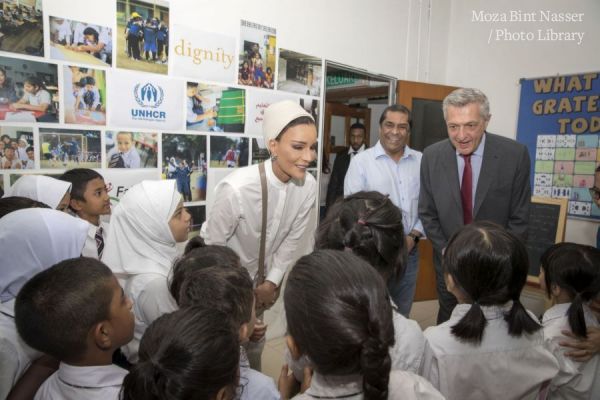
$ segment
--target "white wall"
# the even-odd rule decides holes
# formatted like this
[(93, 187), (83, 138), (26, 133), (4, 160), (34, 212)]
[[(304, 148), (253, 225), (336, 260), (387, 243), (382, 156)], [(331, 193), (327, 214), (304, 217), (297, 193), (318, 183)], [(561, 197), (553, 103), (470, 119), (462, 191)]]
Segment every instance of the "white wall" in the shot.
[[(445, 54), (433, 55), (441, 65), (445, 63), (445, 83), (449, 85), (476, 87), (484, 91), (490, 99), (492, 117), (488, 130), (514, 139), (516, 135), (520, 89), (519, 79), (562, 74), (587, 72), (600, 70), (600, 54), (598, 40), (600, 36), (600, 2), (596, 0), (565, 1), (561, 0), (533, 0), (529, 1), (507, 0), (500, 2), (469, 0), (452, 0), (448, 24), (432, 25), (435, 37), (439, 39), (447, 38), (447, 50)], [(559, 12), (584, 13), (583, 22), (573, 23), (505, 22), (472, 22), (472, 10), (482, 10), (492, 12), (507, 12), (519, 10), (526, 12), (549, 10)], [(514, 31), (535, 31), (550, 28), (563, 31), (585, 31), (582, 45), (571, 42), (523, 41), (487, 41), (491, 31), (504, 28)], [(566, 240), (595, 245), (597, 223), (568, 219)], [(433, 0), (433, 16), (438, 11), (446, 14), (449, 1)], [(442, 43), (436, 43), (437, 51), (444, 53)], [(437, 73), (440, 65), (432, 66), (431, 71)]]

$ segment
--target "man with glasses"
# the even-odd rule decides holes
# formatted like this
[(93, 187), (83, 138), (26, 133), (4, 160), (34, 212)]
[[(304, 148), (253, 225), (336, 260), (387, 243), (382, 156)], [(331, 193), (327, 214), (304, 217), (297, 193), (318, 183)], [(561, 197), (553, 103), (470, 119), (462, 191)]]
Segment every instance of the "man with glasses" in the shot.
[(449, 138), (428, 147), (424, 151), (421, 166), (421, 181), (419, 203), (419, 215), (427, 236), (433, 244), (439, 306), (438, 324), (448, 320), (458, 300), (446, 290), (441, 261), (444, 250), (450, 237), (463, 226), (479, 220), (487, 220), (499, 224), (524, 240), (527, 235), (529, 207), (531, 194), (530, 179), (530, 159), (525, 146), (513, 140), (486, 132), (491, 115), (488, 100), (485, 94), (477, 89), (462, 88), (454, 91), (443, 100), (443, 110)]
[(379, 140), (376, 145), (356, 155), (351, 161), (344, 182), (344, 192), (345, 196), (361, 191), (375, 191), (388, 195), (393, 204), (401, 210), (403, 215), (403, 224), (408, 255), (408, 262), (404, 274), (399, 280), (390, 282), (389, 286), (390, 294), (400, 313), (408, 318), (414, 297), (418, 267), (418, 259), (417, 244), (424, 231), (418, 216), (419, 175), (422, 153), (412, 149), (407, 145), (410, 135), (411, 121), (410, 112), (405, 106), (397, 104), (387, 107), (383, 112), (379, 121)]

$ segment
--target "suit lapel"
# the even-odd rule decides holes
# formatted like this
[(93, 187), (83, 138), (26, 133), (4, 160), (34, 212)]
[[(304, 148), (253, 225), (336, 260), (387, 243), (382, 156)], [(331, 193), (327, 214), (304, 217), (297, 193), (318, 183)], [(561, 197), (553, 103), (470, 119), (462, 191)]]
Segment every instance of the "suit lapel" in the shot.
[(456, 203), (457, 207), (462, 210), (462, 205), (460, 193), (460, 181), (458, 175), (458, 170), (456, 158), (456, 151), (448, 139), (446, 150), (445, 148), (441, 155), (441, 162), (444, 169), (444, 175), (446, 176), (445, 183), (447, 190)]
[(475, 198), (475, 202), (473, 212), (473, 217), (475, 218), (483, 202), (495, 176), (495, 171), (498, 171), (500, 159), (492, 136), (486, 132), (486, 140), (482, 162), (481, 170), (479, 175)]

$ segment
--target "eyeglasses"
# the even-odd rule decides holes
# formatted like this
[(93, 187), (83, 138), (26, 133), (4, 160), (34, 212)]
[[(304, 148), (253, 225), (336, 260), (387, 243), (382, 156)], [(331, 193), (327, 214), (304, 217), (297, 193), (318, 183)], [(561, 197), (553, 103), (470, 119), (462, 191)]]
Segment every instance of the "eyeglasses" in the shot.
[(600, 198), (600, 188), (598, 188), (594, 186), (594, 187), (589, 188), (589, 192), (593, 200), (599, 200)]

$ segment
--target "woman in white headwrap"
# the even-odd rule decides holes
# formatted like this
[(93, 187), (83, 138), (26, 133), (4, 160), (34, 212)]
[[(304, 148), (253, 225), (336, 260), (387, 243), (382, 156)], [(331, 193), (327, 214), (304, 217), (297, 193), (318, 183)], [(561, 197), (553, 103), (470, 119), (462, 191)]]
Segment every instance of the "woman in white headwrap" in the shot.
[(126, 293), (134, 304), (135, 324), (134, 339), (122, 349), (129, 361), (133, 363), (137, 362), (137, 352), (141, 338), (147, 326), (161, 315), (178, 309), (168, 290), (167, 279), (173, 262), (177, 255), (176, 243), (186, 241), (191, 223), (191, 216), (184, 207), (181, 195), (176, 189), (175, 180), (163, 180), (161, 181), (144, 181), (131, 187), (113, 210), (102, 261), (108, 265), (119, 279)]
[(43, 203), (54, 209), (61, 211), (65, 211), (69, 208), (71, 184), (72, 183), (41, 175), (22, 175), (7, 191), (4, 197), (19, 196), (29, 198)]
[[(288, 100), (270, 105), (264, 112), (263, 135), (272, 158), (264, 163), (268, 193), (267, 224), (265, 247), (265, 280), (255, 288), (258, 309), (266, 309), (274, 304), (277, 291), (289, 266), (295, 262), (294, 255), (308, 223), (310, 210), (315, 206), (316, 182), (312, 175), (306, 173), (309, 164), (316, 159), (317, 131), (313, 117), (295, 102)], [(237, 170), (219, 182), (215, 189), (213, 205), (201, 230), (201, 235), (207, 244), (225, 245), (233, 249), (240, 257), (242, 265), (247, 268), (251, 276), (256, 277), (259, 270), (258, 263), (262, 221), (261, 184), (258, 164)], [(253, 369), (260, 369), (260, 358), (265, 330), (258, 328), (251, 340), (259, 345), (249, 345), (249, 356)]]
[(11, 212), (0, 219), (0, 254), (4, 255), (0, 261), (0, 398), (5, 398), (13, 385), (33, 360), (42, 355), (30, 348), (21, 341), (17, 333), (14, 321), (14, 299), (23, 285), (36, 274), (63, 260), (80, 256), (87, 234), (89, 224), (85, 221), (55, 210), (38, 208), (32, 208)]

